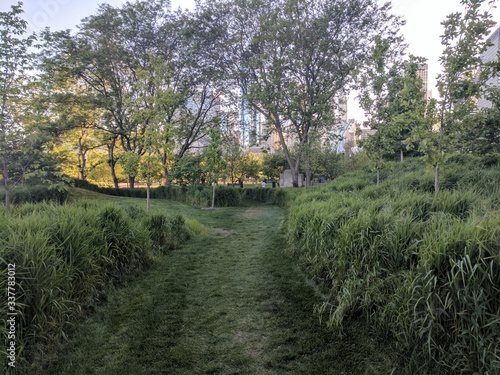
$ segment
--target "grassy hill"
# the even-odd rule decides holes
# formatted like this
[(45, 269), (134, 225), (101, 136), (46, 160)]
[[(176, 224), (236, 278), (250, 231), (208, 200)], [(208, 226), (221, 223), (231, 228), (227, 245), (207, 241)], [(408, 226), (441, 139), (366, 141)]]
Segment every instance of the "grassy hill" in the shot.
[(293, 253), (309, 276), (314, 279), (324, 295), (324, 302), (316, 306), (317, 313), (336, 330), (342, 330), (353, 319), (366, 318), (378, 336), (395, 340), (395, 348), (405, 360), (404, 372), (424, 374), (475, 373), (492, 374), (500, 372), (500, 188), (500, 167), (489, 160), (462, 157), (451, 161), (443, 168), (441, 192), (433, 193), (433, 176), (419, 160), (387, 164), (383, 174), (383, 181), (378, 187), (374, 183), (374, 172), (366, 170), (346, 175), (326, 186), (305, 192), (291, 202), (287, 223), (287, 238)]

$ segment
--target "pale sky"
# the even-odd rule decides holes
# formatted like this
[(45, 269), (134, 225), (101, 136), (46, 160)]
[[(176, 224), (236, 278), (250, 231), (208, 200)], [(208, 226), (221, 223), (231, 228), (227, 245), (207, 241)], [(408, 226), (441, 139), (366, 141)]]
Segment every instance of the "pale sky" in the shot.
[[(440, 24), (448, 14), (461, 10), (460, 0), (392, 0), (394, 12), (404, 17), (407, 23), (402, 30), (409, 45), (408, 52), (414, 55), (422, 56), (428, 59), (429, 69), (429, 87), (432, 91), (433, 97), (437, 97), (437, 90), (435, 89), (436, 77), (440, 70), (439, 57), (442, 51), (440, 36), (444, 31)], [(95, 13), (99, 4), (106, 2), (114, 6), (118, 6), (126, 2), (125, 0), (23, 0), (24, 17), (28, 20), (30, 31), (39, 31), (48, 26), (53, 30), (68, 29), (76, 30), (75, 26), (84, 18)], [(363, 116), (361, 111), (357, 108), (355, 102), (350, 100), (347, 117), (362, 120)], [(172, 8), (194, 8), (194, 0), (171, 0)], [(0, 0), (0, 11), (8, 11), (11, 5), (17, 4), (17, 0)], [(495, 8), (492, 12), (494, 21), (500, 22), (500, 10)]]

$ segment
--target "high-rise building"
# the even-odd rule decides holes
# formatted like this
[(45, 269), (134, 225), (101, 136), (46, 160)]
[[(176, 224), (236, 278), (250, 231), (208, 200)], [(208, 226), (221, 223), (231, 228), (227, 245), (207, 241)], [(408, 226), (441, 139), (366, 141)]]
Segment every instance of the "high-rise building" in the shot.
[[(487, 63), (492, 62), (497, 60), (500, 47), (500, 26), (492, 33), (488, 39), (490, 44), (486, 51), (482, 54), (481, 58), (483, 63)], [(480, 97), (478, 100), (477, 105), (478, 109), (485, 108), (492, 108), (492, 102), (484, 98)], [(500, 87), (500, 76), (494, 76), (489, 79), (486, 83), (486, 87)]]
[(426, 95), (427, 100), (428, 98), (429, 100), (432, 96), (431, 90), (428, 89), (428, 63), (424, 63), (420, 65), (419, 64), (419, 68), (417, 72), (417, 76), (422, 80), (422, 88)]
[(253, 109), (241, 93), (240, 114), (240, 144), (245, 147), (259, 146), (261, 140), (262, 126), (260, 113), (254, 108)]

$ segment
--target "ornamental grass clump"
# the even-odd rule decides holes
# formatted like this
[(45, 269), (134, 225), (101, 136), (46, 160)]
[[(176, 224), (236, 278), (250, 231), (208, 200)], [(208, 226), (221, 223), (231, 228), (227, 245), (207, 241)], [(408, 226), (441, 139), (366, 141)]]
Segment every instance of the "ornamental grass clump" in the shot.
[(120, 282), (127, 273), (138, 267), (149, 258), (149, 253), (151, 249), (151, 240), (147, 231), (142, 225), (134, 224), (130, 218), (123, 213), (119, 208), (112, 206), (106, 206), (98, 213), (96, 227), (102, 233), (105, 243), (105, 250), (102, 258), (104, 262), (104, 268), (107, 276), (116, 281)]

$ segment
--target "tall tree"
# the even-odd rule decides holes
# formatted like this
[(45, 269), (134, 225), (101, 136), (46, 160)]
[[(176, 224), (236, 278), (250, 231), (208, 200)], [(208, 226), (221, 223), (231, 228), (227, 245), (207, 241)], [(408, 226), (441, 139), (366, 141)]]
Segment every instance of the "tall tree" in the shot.
[[(138, 85), (138, 71), (152, 71), (150, 56), (161, 50), (162, 38), (161, 27), (166, 22), (169, 2), (165, 0), (139, 1), (125, 4), (122, 8), (115, 8), (106, 4), (100, 6), (97, 13), (84, 19), (77, 34), (72, 36), (67, 32), (52, 33), (46, 32), (45, 37), (48, 47), (45, 52), (45, 66), (50, 68), (72, 80), (77, 80), (78, 84), (85, 88), (89, 102), (102, 111), (102, 115), (97, 127), (110, 134), (108, 143), (109, 161), (115, 185), (117, 184), (114, 168), (116, 161), (114, 149), (118, 143), (125, 152), (135, 154), (139, 157), (145, 153), (143, 139), (148, 123), (138, 122), (134, 112), (143, 109), (136, 104), (143, 94)], [(129, 174), (129, 184), (133, 188), (135, 176)]]
[[(169, 169), (190, 149), (206, 136), (209, 128), (217, 123), (215, 112), (220, 102), (219, 95), (222, 87), (221, 70), (214, 61), (216, 56), (210, 53), (214, 35), (204, 32), (208, 21), (193, 14), (180, 12), (172, 13), (168, 0), (139, 1), (128, 3), (121, 8), (102, 5), (96, 14), (85, 19), (80, 27), (80, 32), (74, 36), (64, 33), (46, 33), (46, 40), (49, 44), (45, 65), (78, 82), (85, 88), (88, 102), (92, 102), (102, 114), (97, 127), (109, 133), (108, 139), (109, 161), (114, 180), (117, 185), (114, 168), (116, 163), (115, 148), (119, 147), (127, 154), (135, 153), (137, 161), (145, 153), (144, 142), (145, 133), (150, 126), (156, 126), (163, 141), (156, 152), (161, 155), (165, 182), (168, 178)], [(129, 184), (133, 187), (135, 176), (129, 175)]]
[(376, 164), (377, 178), (377, 185), (380, 181), (380, 168), (385, 156), (398, 153), (402, 162), (405, 151), (414, 148), (410, 138), (414, 129), (421, 127), (428, 119), (426, 118), (429, 104), (424, 91), (422, 81), (418, 73), (425, 62), (423, 58), (411, 56), (404, 62), (401, 58), (404, 48), (395, 54), (394, 50), (390, 51), (388, 42), (380, 41), (379, 45), (374, 48), (372, 63), (375, 68), (365, 76), (361, 89), (361, 103), (367, 116), (366, 124), (372, 129), (376, 130), (375, 134), (367, 138), (363, 143), (363, 147)]
[(28, 24), (20, 16), (23, 12), (21, 3), (12, 6), (9, 12), (0, 12), (0, 160), (5, 191), (5, 201), (6, 211), (10, 210), (10, 197), (11, 187), (10, 174), (19, 152), (21, 145), (25, 140), (22, 127), (19, 123), (19, 113), (16, 106), (22, 98), (27, 79), (25, 73), (33, 60), (28, 50), (35, 40), (34, 36), (24, 36)]
[(212, 210), (215, 205), (215, 193), (216, 185), (221, 176), (222, 171), (224, 170), (226, 166), (223, 157), (223, 152), (222, 148), (220, 132), (217, 128), (212, 128), (209, 133), (210, 137), (210, 142), (204, 153), (203, 157), (204, 163), (204, 169), (207, 176), (208, 180), (213, 186), (212, 199)]
[[(367, 0), (308, 0), (304, 1), (290, 0), (270, 1), (260, 0), (254, 1), (234, 0), (227, 7), (227, 25), (229, 45), (227, 67), (233, 71), (233, 77), (242, 88), (246, 100), (266, 118), (270, 128), (278, 134), (289, 167), (293, 172), (293, 184), (298, 187), (298, 176), (302, 154), (305, 150), (310, 132), (324, 128), (331, 128), (335, 125), (334, 114), (339, 100), (352, 85), (361, 65), (368, 59), (370, 49), (377, 34), (395, 40), (401, 21), (390, 14), (390, 4), (379, 6), (377, 1)], [(287, 134), (293, 136), (298, 146), (296, 154), (292, 155), (286, 141)], [(218, 4), (217, 9), (223, 9), (225, 4)]]
[(491, 13), (484, 10), (485, 6), (494, 6), (495, 0), (461, 0), (463, 11), (450, 14), (442, 24), (444, 28), (444, 33), (441, 38), (444, 49), (440, 60), (443, 70), (438, 76), (438, 81), (437, 85), (440, 96), (438, 103), (438, 136), (430, 134), (425, 143), (432, 154), (437, 155), (431, 160), (435, 173), (435, 191), (439, 191), (439, 176), (440, 168), (449, 153), (453, 150), (458, 148), (460, 143), (465, 119), (475, 111), (475, 98), (479, 97), (481, 88), (486, 81), (487, 77), (479, 73), (483, 64), (481, 57), (488, 45), (486, 39), (494, 23), (491, 19)]

